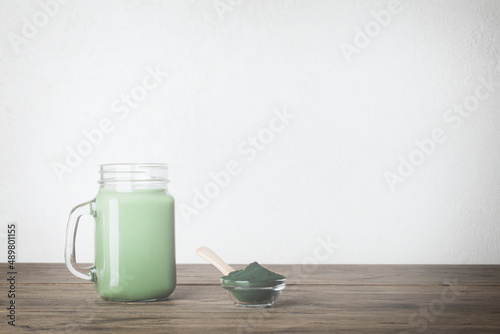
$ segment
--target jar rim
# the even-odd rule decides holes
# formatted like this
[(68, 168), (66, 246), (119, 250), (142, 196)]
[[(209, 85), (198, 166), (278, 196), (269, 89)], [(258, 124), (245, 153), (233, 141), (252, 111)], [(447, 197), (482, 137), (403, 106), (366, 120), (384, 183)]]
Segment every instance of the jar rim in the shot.
[(100, 164), (100, 170), (102, 171), (104, 170), (109, 171), (113, 170), (114, 171), (120, 171), (121, 168), (125, 169), (129, 169), (132, 167), (146, 167), (157, 168), (168, 169), (168, 168), (167, 164), (163, 163), (108, 163), (104, 164)]
[(163, 186), (168, 182), (167, 175), (167, 164), (163, 163), (109, 163), (105, 164), (101, 164), (99, 172), (100, 174), (100, 179), (98, 183), (102, 185), (106, 185), (129, 183), (140, 184), (153, 186), (153, 182), (157, 186)]

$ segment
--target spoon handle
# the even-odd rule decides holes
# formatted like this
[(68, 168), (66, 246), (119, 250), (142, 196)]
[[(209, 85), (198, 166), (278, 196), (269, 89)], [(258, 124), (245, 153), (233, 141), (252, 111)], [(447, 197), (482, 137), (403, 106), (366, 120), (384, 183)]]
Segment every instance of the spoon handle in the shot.
[(206, 247), (201, 247), (196, 250), (197, 255), (198, 255), (213, 265), (220, 271), (225, 275), (227, 275), (231, 272), (236, 270), (234, 269), (226, 263), (210, 249)]

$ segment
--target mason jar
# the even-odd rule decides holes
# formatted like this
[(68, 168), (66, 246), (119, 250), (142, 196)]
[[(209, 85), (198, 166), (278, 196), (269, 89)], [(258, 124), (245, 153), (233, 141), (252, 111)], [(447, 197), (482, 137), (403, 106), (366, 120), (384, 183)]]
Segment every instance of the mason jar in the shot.
[[(67, 226), (65, 257), (66, 264), (71, 273), (80, 278), (93, 282), (96, 292), (106, 300), (117, 301), (151, 301), (164, 300), (174, 291), (176, 284), (174, 200), (167, 190), (167, 165), (159, 163), (120, 163), (100, 165), (100, 185), (96, 198), (77, 206), (71, 211)], [(95, 259), (92, 267), (84, 268), (76, 264), (75, 239), (80, 217), (87, 214), (95, 218)]]

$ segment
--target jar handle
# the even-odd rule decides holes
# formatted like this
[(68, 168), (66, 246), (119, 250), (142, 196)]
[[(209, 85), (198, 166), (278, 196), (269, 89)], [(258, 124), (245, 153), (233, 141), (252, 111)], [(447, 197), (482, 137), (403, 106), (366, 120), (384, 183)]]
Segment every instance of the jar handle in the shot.
[(95, 218), (95, 200), (93, 200), (81, 204), (73, 208), (69, 215), (66, 232), (65, 257), (65, 264), (70, 272), (77, 277), (85, 280), (95, 282), (94, 264), (90, 267), (81, 267), (76, 263), (75, 242), (79, 221), (82, 216), (88, 214)]

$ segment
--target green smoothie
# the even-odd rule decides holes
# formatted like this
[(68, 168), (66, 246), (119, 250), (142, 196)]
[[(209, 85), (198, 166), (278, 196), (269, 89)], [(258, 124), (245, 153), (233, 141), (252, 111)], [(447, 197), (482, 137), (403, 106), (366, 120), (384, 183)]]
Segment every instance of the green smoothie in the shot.
[(162, 189), (142, 189), (127, 191), (119, 191), (101, 187), (96, 198), (95, 265), (93, 272), (94, 286), (98, 294), (105, 299), (117, 301), (164, 300), (175, 290), (176, 280), (174, 214), (174, 199)]

